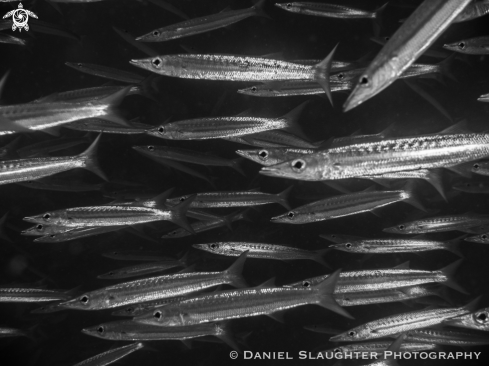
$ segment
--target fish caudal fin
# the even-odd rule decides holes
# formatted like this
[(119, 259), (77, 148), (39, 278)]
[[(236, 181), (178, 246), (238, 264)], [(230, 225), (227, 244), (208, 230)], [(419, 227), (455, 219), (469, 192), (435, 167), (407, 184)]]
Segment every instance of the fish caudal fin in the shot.
[(285, 129), (288, 131), (299, 137), (306, 139), (307, 139), (307, 137), (303, 132), (301, 127), (298, 122), (298, 120), (303, 110), (309, 102), (310, 101), (306, 101), (295, 108), (282, 117), (283, 118), (287, 120), (288, 127)]
[(279, 199), (278, 203), (282, 205), (285, 208), (290, 211), (291, 209), (291, 208), (288, 202), (288, 198), (290, 193), (293, 188), (293, 186), (291, 185), (281, 193), (277, 194), (277, 196)]
[(341, 270), (337, 270), (327, 278), (312, 288), (318, 290), (319, 294), (319, 301), (317, 304), (327, 309), (335, 312), (348, 318), (353, 319), (353, 317), (344, 309), (340, 306), (338, 304), (332, 295), (333, 295)]
[(324, 249), (315, 251), (316, 255), (315, 256), (310, 259), (312, 259), (318, 263), (328, 268), (331, 268), (328, 264), (323, 257), (324, 255), (332, 250), (331, 248), (328, 248)]
[(100, 168), (97, 157), (97, 153), (99, 142), (102, 134), (99, 134), (92, 144), (82, 153), (78, 156), (84, 160), (84, 168), (92, 172), (102, 178), (103, 180), (108, 181), (108, 179), (104, 172)]
[(191, 204), (197, 196), (196, 194), (190, 196), (184, 201), (170, 209), (173, 213), (171, 221), (184, 229), (192, 234), (196, 234), (194, 230), (190, 224), (189, 224), (187, 219), (186, 214)]
[(442, 171), (441, 169), (433, 169), (435, 170), (430, 170), (428, 174), (426, 175), (425, 180), (435, 188), (440, 194), (444, 200), (448, 202), (445, 192), (443, 188), (443, 185), (441, 177)]
[(388, 2), (386, 2), (386, 3), (377, 9), (374, 13), (374, 19), (373, 17), (374, 25), (374, 34), (375, 36), (379, 36), (382, 25), (382, 21), (383, 13), (388, 4)]
[(338, 45), (336, 45), (327, 57), (322, 61), (315, 66), (315, 73), (314, 77), (315, 79), (325, 91), (328, 98), (332, 106), (333, 104), (331, 93), (330, 84), (329, 80), (331, 68), (334, 54)]
[(454, 281), (453, 277), (456, 271), (464, 259), (460, 259), (455, 262), (439, 270), (446, 276), (447, 279), (443, 284), (453, 289), (465, 294), (469, 293), (458, 284)]
[(127, 121), (112, 110), (113, 107), (117, 106), (122, 103), (122, 100), (126, 97), (130, 90), (131, 86), (125, 88), (112, 94), (105, 98), (101, 99), (96, 102), (98, 104), (107, 105), (109, 106), (106, 115), (99, 117), (102, 119), (122, 125), (127, 127), (131, 127)]
[(228, 345), (236, 351), (240, 353), (242, 353), (242, 351), (236, 342), (232, 333), (230, 329), (229, 324), (228, 322), (224, 322), (217, 325), (220, 329), (221, 330), (220, 334), (217, 334), (216, 337)]
[(266, 1), (267, 0), (261, 0), (257, 2), (253, 7), (255, 11), (255, 15), (258, 16), (264, 17), (270, 19), (272, 19), (269, 15), (264, 12), (263, 8)]
[(403, 201), (423, 211), (427, 212), (426, 208), (421, 204), (414, 193), (415, 183), (413, 180), (409, 180), (402, 189), (407, 193), (407, 196)]
[(237, 288), (241, 288), (248, 287), (247, 283), (246, 282), (242, 276), (242, 273), (245, 261), (250, 250), (246, 250), (248, 251), (243, 252), (238, 258), (226, 271), (227, 274), (233, 277), (232, 281), (230, 284), (235, 287)]

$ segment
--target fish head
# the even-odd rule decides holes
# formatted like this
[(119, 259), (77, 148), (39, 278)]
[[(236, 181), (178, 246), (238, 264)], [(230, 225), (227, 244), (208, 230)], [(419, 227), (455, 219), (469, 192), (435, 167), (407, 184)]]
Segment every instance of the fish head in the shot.
[(166, 239), (178, 238), (187, 236), (192, 235), (191, 233), (182, 228), (178, 228), (162, 236), (161, 238)]
[(105, 291), (96, 292), (85, 293), (79, 296), (70, 300), (60, 303), (59, 306), (66, 309), (87, 310), (97, 310), (106, 308), (102, 305), (109, 305), (112, 298), (112, 296), (105, 293)]
[(130, 317), (134, 316), (134, 315), (138, 309), (137, 310), (137, 305), (132, 305), (125, 308), (112, 312), (111, 315), (116, 316), (122, 316), (126, 317), (126, 316)]
[(486, 307), (475, 312), (463, 315), (448, 319), (443, 322), (444, 325), (448, 325), (472, 329), (484, 331), (489, 331), (489, 307)]
[(82, 330), (81, 332), (87, 335), (93, 336), (99, 338), (103, 338), (107, 337), (107, 330), (108, 330), (106, 326), (102, 324), (103, 325), (99, 325), (83, 329)]
[(478, 174), (480, 174), (481, 171), (486, 170), (489, 168), (489, 163), (478, 162), (474, 162), (471, 168), (471, 172)]
[(276, 6), (287, 11), (295, 13), (301, 13), (302, 11), (302, 7), (300, 3), (290, 2), (288, 3), (276, 3), (275, 6)]
[(181, 68), (178, 62), (173, 62), (173, 56), (156, 56), (152, 57), (143, 59), (135, 59), (130, 61), (131, 64), (137, 67), (159, 74), (169, 76), (178, 76)]
[(358, 328), (349, 329), (351, 330), (339, 334), (330, 338), (331, 343), (332, 342), (358, 341), (363, 340), (364, 340), (369, 338), (370, 332), (368, 328), (364, 327), (356, 327)]
[(257, 85), (246, 88), (237, 90), (237, 93), (252, 96), (260, 96), (265, 95), (269, 93), (273, 93), (274, 89), (265, 88), (261, 85), (259, 86)]
[(267, 176), (278, 177), (309, 181), (315, 181), (331, 179), (335, 174), (337, 170), (327, 153), (318, 153), (316, 154), (311, 154), (271, 166), (262, 168), (259, 173)]
[(339, 250), (346, 252), (355, 252), (363, 246), (359, 243), (355, 243), (350, 241), (347, 242), (346, 242), (330, 245), (329, 247), (334, 249)]
[(273, 217), (270, 220), (271, 222), (276, 223), (298, 224), (301, 224), (305, 222), (310, 222), (308, 221), (307, 220), (307, 214), (305, 215), (299, 212), (292, 210), (281, 215)]
[(208, 243), (204, 244), (194, 244), (193, 247), (198, 249), (213, 253), (220, 253), (224, 252), (221, 243)]
[(46, 212), (37, 216), (26, 217), (22, 220), (30, 222), (41, 224), (58, 225), (63, 226), (63, 223), (68, 223), (71, 219), (66, 211), (61, 210), (59, 211)]
[(166, 326), (181, 326), (186, 324), (181, 324), (184, 320), (184, 316), (182, 313), (182, 317), (178, 316), (170, 316), (169, 311), (165, 309), (165, 307), (155, 309), (151, 312), (141, 316), (133, 318), (134, 322), (151, 325)]
[(32, 236), (45, 235), (47, 234), (46, 230), (47, 232), (48, 225), (40, 224), (38, 224), (34, 226), (27, 229), (23, 231), (21, 231), (21, 235), (28, 236)]
[(461, 40), (463, 41), (453, 42), (455, 43), (444, 44), (443, 47), (444, 48), (451, 51), (466, 53), (469, 46), (466, 41)]
[[(398, 225), (391, 227), (383, 229), (383, 232), (398, 234), (408, 234), (413, 233), (414, 228), (412, 223), (403, 223)], [(420, 229), (422, 228), (421, 226)]]
[[(177, 138), (180, 133), (178, 129), (175, 129), (172, 123), (167, 123), (151, 129), (148, 129), (145, 133), (149, 135), (161, 138), (168, 139), (172, 139)], [(155, 148), (153, 145), (153, 152)]]
[(136, 41), (147, 42), (160, 42), (172, 39), (171, 34), (175, 32), (168, 31), (164, 31), (160, 29), (155, 29), (155, 30), (136, 38)]
[(239, 150), (235, 152), (241, 156), (264, 166), (270, 166), (278, 164), (284, 161), (283, 157), (281, 160), (279, 153), (274, 149), (263, 148), (261, 149)]
[(351, 110), (379, 93), (390, 85), (396, 79), (399, 74), (397, 70), (398, 58), (393, 56), (388, 62), (384, 62), (381, 67), (375, 67), (375, 72), (369, 67), (361, 74), (359, 76), (357, 83), (347, 99), (343, 107), (344, 112)]
[(489, 233), (485, 233), (477, 235), (471, 237), (465, 238), (464, 241), (476, 243), (482, 243), (486, 244), (489, 243)]

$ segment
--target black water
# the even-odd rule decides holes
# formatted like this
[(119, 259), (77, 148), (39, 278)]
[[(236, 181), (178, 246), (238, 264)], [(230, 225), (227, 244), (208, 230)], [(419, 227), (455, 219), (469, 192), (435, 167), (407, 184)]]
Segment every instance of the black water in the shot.
[[(285, 211), (278, 205), (263, 206), (251, 213), (251, 221), (233, 223), (233, 231), (223, 228), (187, 238), (161, 241), (160, 236), (173, 227), (166, 223), (148, 226), (145, 233), (159, 244), (122, 232), (117, 232), (59, 244), (35, 244), (32, 237), (20, 237), (19, 231), (29, 226), (21, 218), (50, 210), (110, 202), (103, 192), (71, 193), (35, 190), (12, 184), (0, 188), (0, 214), (9, 213), (5, 231), (13, 243), (2, 241), (0, 248), (1, 285), (41, 283), (49, 288), (93, 290), (113, 282), (95, 279), (97, 275), (128, 264), (101, 257), (100, 253), (112, 249), (160, 250), (169, 255), (176, 255), (189, 249), (192, 244), (214, 241), (261, 241), (319, 250), (328, 244), (318, 234), (337, 233), (369, 237), (383, 236), (382, 230), (418, 213), (417, 209), (400, 202), (381, 211), (381, 217), (365, 214), (308, 225), (270, 224), (269, 218)], [(346, 114), (340, 110), (347, 94), (334, 94), (334, 109), (323, 97), (251, 98), (235, 93), (243, 84), (161, 78), (155, 96), (159, 103), (137, 96), (128, 97), (120, 108), (127, 118), (141, 116), (141, 122), (156, 125), (170, 118), (174, 120), (211, 115), (233, 115), (249, 108), (266, 116), (279, 116), (306, 100), (312, 100), (300, 119), (306, 133), (313, 141), (348, 135), (360, 129), (365, 133), (375, 133), (394, 123), (398, 134), (434, 133), (464, 118), (475, 131), (487, 130), (489, 105), (477, 102), (477, 96), (489, 92), (489, 64), (487, 58), (479, 56), (461, 56), (452, 62), (451, 72), (456, 79), (426, 80), (421, 85), (451, 116), (452, 122), (428, 102), (399, 81), (365, 104)], [(23, 3), (44, 21), (62, 25), (80, 36), (80, 41), (34, 32), (14, 34), (30, 40), (27, 48), (0, 44), (0, 75), (12, 70), (2, 97), (3, 104), (23, 103), (56, 92), (103, 85), (106, 80), (81, 73), (65, 66), (64, 62), (83, 62), (110, 66), (145, 75), (149, 73), (130, 67), (128, 60), (146, 56), (119, 37), (113, 30), (113, 25), (139, 36), (157, 27), (181, 21), (177, 16), (145, 1), (116, 0), (90, 4), (59, 4), (62, 15), (43, 0)], [(195, 52), (255, 55), (283, 52), (285, 59), (322, 58), (339, 42), (337, 59), (354, 61), (369, 52), (376, 53), (381, 48), (369, 40), (374, 28), (369, 20), (342, 21), (291, 14), (274, 7), (271, 0), (264, 9), (273, 19), (251, 18), (228, 28), (179, 40), (149, 45), (163, 54), (184, 53), (181, 44), (191, 47)], [(374, 319), (424, 307), (395, 304), (349, 308), (356, 320), (349, 320), (313, 305), (287, 311), (284, 325), (264, 316), (232, 321), (236, 334), (250, 333), (245, 350), (288, 353), (296, 360), (272, 361), (230, 360), (228, 345), (194, 341), (192, 350), (175, 341), (150, 343), (156, 352), (139, 351), (120, 362), (126, 365), (179, 365), (319, 364), (325, 361), (298, 361), (298, 351), (333, 347), (328, 336), (304, 330), (303, 325), (322, 324), (345, 330)], [(0, 340), (0, 365), (59, 365), (74, 364), (94, 355), (128, 343), (93, 338), (80, 333), (82, 328), (114, 320), (108, 312), (84, 312), (68, 311), (45, 315), (29, 314), (36, 304), (0, 304), (0, 324), (25, 329), (35, 326), (35, 341), (25, 338)], [(175, 142), (144, 136), (106, 135), (102, 137), (99, 154), (102, 167), (112, 182), (122, 181), (141, 184), (143, 190), (157, 193), (175, 186), (175, 195), (209, 191), (213, 188), (204, 181), (167, 168), (141, 156), (130, 148), (135, 145), (158, 144), (215, 153), (222, 157), (236, 158), (234, 151), (244, 146), (225, 141)], [(213, 178), (218, 190), (240, 190), (258, 187), (264, 192), (277, 193), (294, 184), (290, 203), (294, 207), (339, 193), (323, 184), (284, 180), (258, 175), (259, 165), (246, 161), (246, 179), (230, 168), (194, 168)], [(471, 294), (466, 296), (450, 290), (454, 303), (461, 304), (482, 294), (481, 307), (487, 305), (489, 249), (485, 245), (468, 243), (463, 249), (465, 259), (456, 278)], [(438, 269), (458, 259), (447, 252), (430, 253), (423, 257), (412, 255), (379, 255), (363, 263), (361, 255), (333, 252), (326, 259), (334, 269), (388, 268), (410, 259), (412, 268)], [(487, 213), (487, 195), (457, 194), (449, 187), (467, 179), (444, 171), (443, 179), (449, 198), (447, 204), (429, 184), (420, 181), (417, 192), (424, 206), (441, 214), (469, 212)], [(258, 284), (274, 276), (281, 285), (327, 272), (320, 264), (304, 261), (289, 263), (249, 260), (243, 273), (250, 284)], [(173, 4), (192, 17), (215, 13), (229, 5), (234, 9), (249, 7), (249, 1), (172, 0)], [(391, 35), (419, 2), (392, 0), (384, 15), (381, 35)], [(437, 41), (437, 45), (465, 38), (489, 34), (487, 18), (454, 25)], [(221, 270), (227, 267), (233, 260), (191, 250), (191, 256), (201, 269)], [(67, 181), (100, 182), (97, 177), (86, 171), (70, 171), (59, 176)], [(482, 361), (461, 360), (457, 361), (428, 360), (424, 361), (400, 361), (400, 365), (415, 364), (476, 364)], [(24, 136), (21, 146), (54, 138), (40, 133)], [(379, 7), (383, 1), (351, 1), (347, 4), (372, 9)], [(344, 183), (351, 191), (361, 190), (372, 184), (363, 180)], [(63, 155), (80, 153), (85, 147), (81, 146), (59, 153)], [(481, 351), (483, 359), (488, 360), (487, 347), (475, 347), (470, 351)], [(82, 132), (65, 130), (63, 136), (84, 136)], [(126, 188), (111, 182), (104, 191)], [(445, 233), (435, 238), (455, 238), (458, 233)], [(1, 4), (2, 14), (11, 9), (10, 4)], [(15, 137), (0, 137), (1, 146)], [(433, 63), (438, 60), (425, 58), (422, 62)], [(447, 351), (464, 351), (448, 346)]]

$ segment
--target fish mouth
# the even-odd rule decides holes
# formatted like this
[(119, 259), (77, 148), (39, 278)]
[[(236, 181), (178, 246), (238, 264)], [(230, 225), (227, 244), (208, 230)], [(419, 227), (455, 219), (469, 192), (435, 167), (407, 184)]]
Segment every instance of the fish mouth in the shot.
[(151, 69), (151, 59), (133, 59), (129, 61), (129, 63), (137, 67), (145, 69)]
[(37, 223), (38, 220), (39, 222), (39, 218), (33, 217), (25, 217), (24, 216), (23, 221)]
[(334, 342), (342, 341), (343, 340), (343, 336), (344, 335), (340, 334), (332, 337), (330, 337), (329, 341)]
[(261, 174), (267, 176), (274, 176), (272, 177), (280, 176), (282, 175), (279, 169), (278, 169), (271, 167), (264, 167), (258, 172)]

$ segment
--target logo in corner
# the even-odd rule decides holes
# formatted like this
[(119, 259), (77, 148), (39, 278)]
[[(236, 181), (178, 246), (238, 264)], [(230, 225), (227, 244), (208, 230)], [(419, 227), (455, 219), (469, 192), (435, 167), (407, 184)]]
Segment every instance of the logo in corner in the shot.
[(19, 3), (18, 8), (11, 11), (4, 15), (3, 18), (4, 19), (11, 17), (13, 22), (12, 29), (14, 32), (17, 28), (21, 32), (23, 27), (27, 31), (29, 31), (29, 27), (28, 22), (30, 16), (37, 19), (39, 17), (31, 11), (24, 9), (22, 3)]

